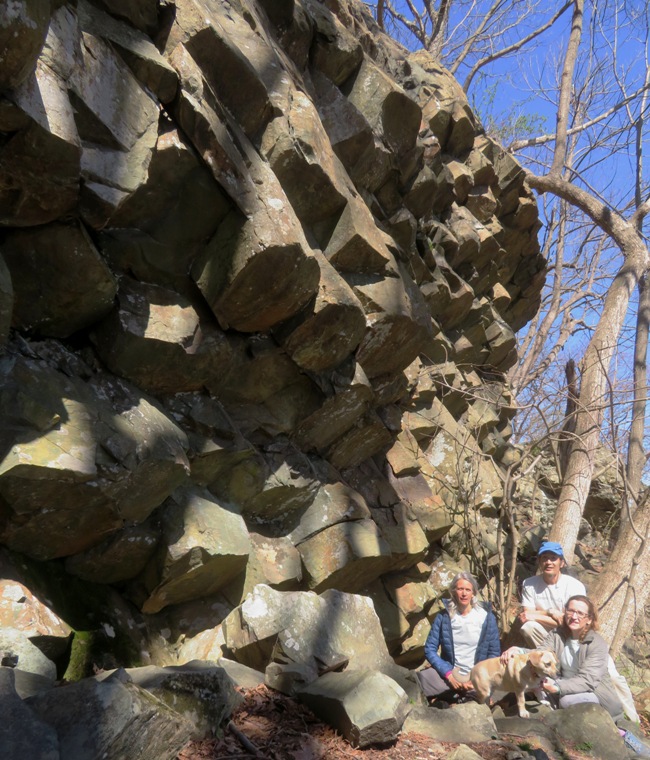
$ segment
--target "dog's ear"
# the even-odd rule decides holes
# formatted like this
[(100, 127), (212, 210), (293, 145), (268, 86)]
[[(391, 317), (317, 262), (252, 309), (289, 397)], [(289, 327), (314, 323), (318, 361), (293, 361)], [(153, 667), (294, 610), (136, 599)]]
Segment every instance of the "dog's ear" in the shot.
[(534, 650), (529, 653), (529, 660), (533, 666), (539, 666), (542, 657), (544, 652)]

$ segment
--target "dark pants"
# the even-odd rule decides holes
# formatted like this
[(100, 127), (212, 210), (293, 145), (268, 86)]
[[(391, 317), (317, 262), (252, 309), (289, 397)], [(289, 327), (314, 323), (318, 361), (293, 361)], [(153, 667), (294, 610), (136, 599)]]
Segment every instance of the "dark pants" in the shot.
[[(426, 697), (431, 697), (442, 696), (446, 694), (452, 695), (457, 692), (440, 676), (434, 668), (431, 667), (424, 670), (418, 671), (417, 674), (422, 689)], [(453, 676), (460, 682), (465, 682), (469, 681), (469, 674), (461, 675), (456, 668), (452, 671)]]

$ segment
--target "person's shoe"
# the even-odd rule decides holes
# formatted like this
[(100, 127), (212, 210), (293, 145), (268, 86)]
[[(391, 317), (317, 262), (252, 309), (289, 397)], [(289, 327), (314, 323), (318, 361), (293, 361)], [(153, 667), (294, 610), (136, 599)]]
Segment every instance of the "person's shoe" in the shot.
[(625, 746), (633, 752), (639, 757), (646, 758), (650, 758), (650, 747), (649, 747), (630, 731), (626, 731), (623, 737)]

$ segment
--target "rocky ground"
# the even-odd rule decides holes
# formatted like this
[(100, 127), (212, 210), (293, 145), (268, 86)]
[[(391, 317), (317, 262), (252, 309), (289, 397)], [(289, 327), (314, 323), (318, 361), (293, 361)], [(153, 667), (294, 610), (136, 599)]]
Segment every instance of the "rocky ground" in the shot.
[[(221, 736), (217, 738), (189, 744), (178, 756), (178, 760), (224, 760), (234, 758), (257, 758), (261, 760), (377, 760), (439, 760), (450, 757), (459, 745), (436, 741), (421, 734), (402, 734), (396, 742), (386, 746), (363, 749), (354, 749), (330, 727), (322, 723), (307, 709), (288, 697), (262, 685), (254, 689), (243, 689), (244, 701)], [(516, 760), (530, 757), (559, 759), (560, 755), (548, 754), (515, 736), (502, 740), (467, 745), (483, 760)], [(562, 760), (585, 760), (594, 756), (566, 747)]]

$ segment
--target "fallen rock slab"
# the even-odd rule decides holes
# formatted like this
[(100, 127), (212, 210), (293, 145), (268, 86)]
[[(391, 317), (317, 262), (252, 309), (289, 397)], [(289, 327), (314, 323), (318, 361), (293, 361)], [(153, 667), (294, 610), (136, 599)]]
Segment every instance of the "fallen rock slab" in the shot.
[[(235, 692), (233, 682), (224, 668), (211, 662), (195, 660), (179, 666), (169, 666), (165, 667), (147, 666), (122, 670), (121, 673), (127, 675), (130, 682), (150, 693), (193, 725), (193, 738), (197, 739), (214, 735), (224, 719), (230, 716), (235, 708), (241, 701), (241, 697)], [(97, 678), (101, 681), (116, 672), (112, 671)]]
[(456, 705), (448, 709), (437, 709), (432, 707), (414, 708), (409, 714), (404, 723), (403, 730), (408, 733), (412, 732), (426, 735), (438, 740), (456, 742), (461, 738), (466, 742), (478, 742), (487, 741), (498, 736), (498, 731), (488, 706), (470, 702), (469, 703)]
[(408, 695), (393, 679), (379, 672), (350, 671), (342, 673), (327, 673), (298, 693), (299, 699), (312, 709), (316, 715), (338, 730), (353, 746), (363, 748), (375, 744), (382, 744), (395, 740), (400, 731), (409, 709)]
[(227, 654), (234, 659), (258, 670), (263, 670), (275, 659), (284, 663), (301, 663), (314, 667), (315, 672), (341, 662), (341, 657), (348, 658), (347, 670), (366, 671), (380, 671), (397, 681), (412, 698), (417, 699), (420, 691), (411, 672), (397, 666), (389, 655), (378, 618), (371, 600), (366, 597), (331, 589), (318, 596), (312, 592), (280, 592), (260, 583), (222, 623)]
[[(39, 720), (55, 730), (58, 737), (60, 758), (67, 760), (88, 760), (93, 757), (108, 760), (125, 760), (136, 757), (140, 760), (174, 760), (180, 750), (190, 739), (194, 729), (193, 724), (147, 692), (132, 683), (123, 683), (114, 677), (103, 682), (90, 678), (25, 700), (25, 704), (33, 710)], [(24, 730), (18, 725), (12, 724), (14, 732)]]

